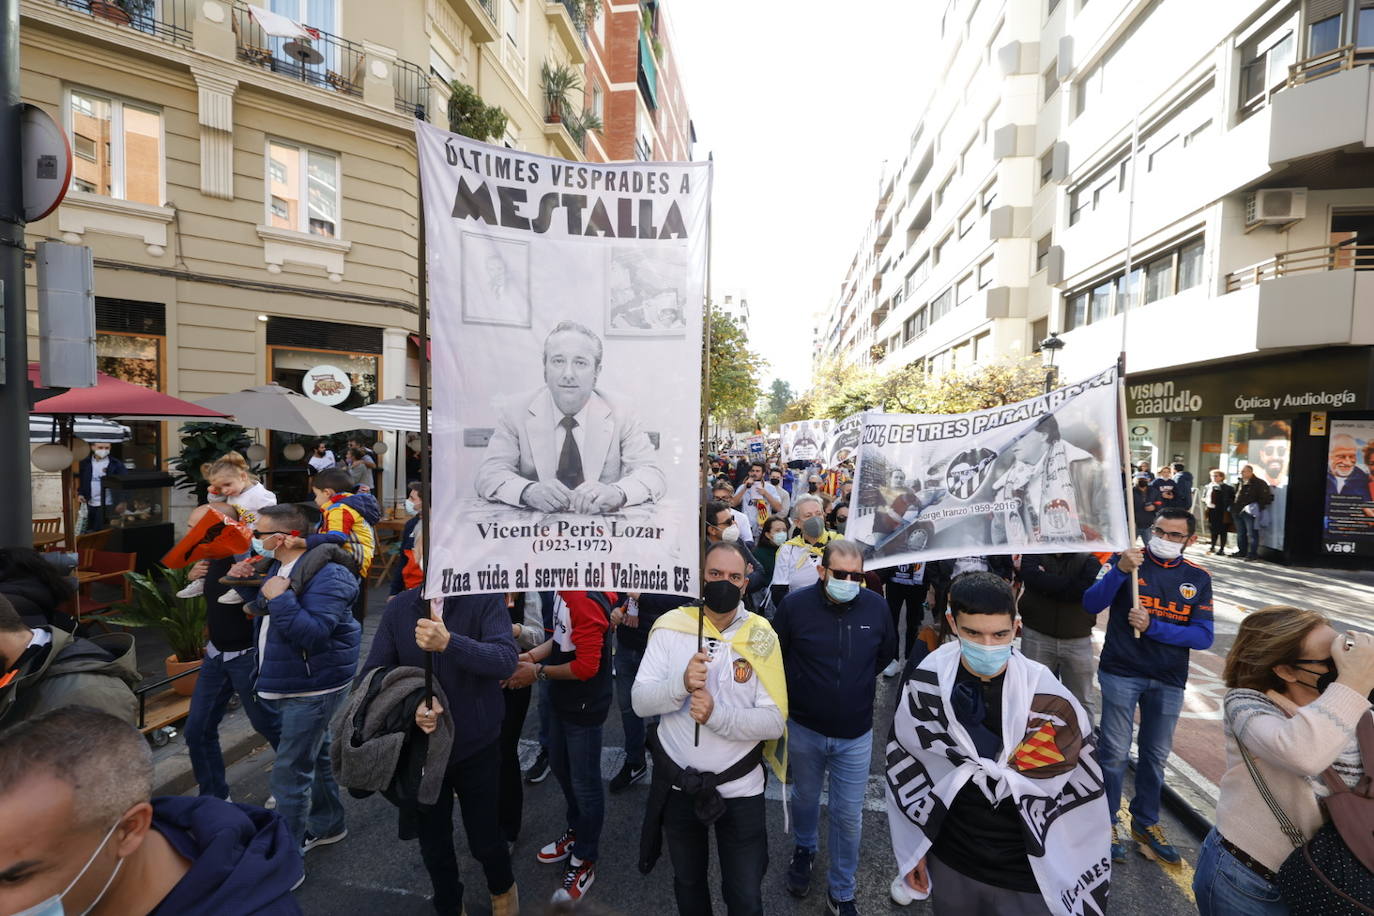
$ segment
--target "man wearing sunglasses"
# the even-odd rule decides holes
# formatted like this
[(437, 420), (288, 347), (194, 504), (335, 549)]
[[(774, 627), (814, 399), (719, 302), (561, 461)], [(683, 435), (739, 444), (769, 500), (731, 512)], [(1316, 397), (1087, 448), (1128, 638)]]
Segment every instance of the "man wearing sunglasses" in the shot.
[(805, 897), (810, 891), (812, 865), (818, 848), (820, 789), (829, 772), (828, 912), (842, 916), (854, 915), (864, 797), (872, 754), (872, 724), (876, 678), (897, 655), (897, 638), (890, 611), (879, 593), (864, 588), (863, 555), (857, 542), (839, 539), (828, 542), (822, 553), (818, 583), (792, 592), (783, 600), (773, 622), (781, 646), (790, 702), (789, 755), (794, 786), (793, 799), (796, 845), (786, 877), (787, 890), (795, 897)]
[[(259, 698), (280, 715), (280, 731), (270, 785), (280, 812), (303, 854), (320, 845), (335, 843), (346, 837), (345, 813), (332, 772), (328, 724), (345, 699), (359, 659), (361, 627), (352, 614), (359, 587), (356, 573), (331, 558), (347, 554), (336, 545), (326, 544), (310, 549), (290, 545), (301, 542), (300, 533), (313, 528), (300, 505), (280, 504), (260, 509), (252, 542), (255, 553), (275, 560), (262, 587), (238, 589), (255, 615), (255, 640), (260, 664), (256, 688)], [(252, 560), (245, 560), (230, 569), (230, 575), (244, 575)], [(299, 563), (302, 574), (293, 576)]]
[[(1110, 605), (1106, 639), (1099, 661), (1098, 677), (1102, 693), (1099, 753), (1113, 826), (1112, 858), (1124, 862), (1127, 842), (1115, 827), (1136, 710), (1140, 710), (1135, 794), (1131, 804), (1131, 837), (1143, 854), (1172, 865), (1181, 861), (1178, 851), (1168, 842), (1158, 822), (1164, 765), (1170, 753), (1188, 676), (1190, 649), (1208, 649), (1214, 640), (1211, 575), (1182, 557), (1184, 550), (1196, 541), (1196, 518), (1185, 509), (1163, 508), (1158, 512), (1146, 546), (1129, 550), (1112, 558), (1083, 598), (1083, 609), (1093, 615)], [(1132, 605), (1131, 576), (1139, 579), (1139, 605)]]

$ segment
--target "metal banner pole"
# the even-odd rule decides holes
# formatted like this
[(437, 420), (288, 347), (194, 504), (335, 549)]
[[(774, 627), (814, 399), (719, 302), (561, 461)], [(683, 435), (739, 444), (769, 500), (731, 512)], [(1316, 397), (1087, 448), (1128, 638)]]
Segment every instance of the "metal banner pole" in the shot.
[[(428, 279), (427, 272), (427, 242), (423, 182), (418, 169), (419, 146), (417, 134), (417, 192), (419, 217), (418, 224), (418, 297), (419, 315), (418, 324), (419, 400), (420, 414), (419, 419), (421, 487), (423, 506), (420, 524), (422, 535), (422, 562), (427, 577), (430, 573), (431, 461), (431, 436), (429, 426), (430, 394), (429, 387)], [(425, 685), (426, 705), (432, 708), (433, 694), (433, 653), (425, 653)]]

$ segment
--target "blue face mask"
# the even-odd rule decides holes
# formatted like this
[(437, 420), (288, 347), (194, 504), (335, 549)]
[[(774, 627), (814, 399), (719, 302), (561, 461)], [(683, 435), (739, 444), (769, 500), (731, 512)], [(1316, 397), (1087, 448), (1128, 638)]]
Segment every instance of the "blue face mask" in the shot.
[[(119, 825), (118, 820), (109, 830), (83, 867), (62, 892), (13, 915), (15, 916), (64, 916), (66, 912), (63, 899), (85, 874)], [(124, 859), (120, 858), (109, 878), (95, 899), (81, 912), (81, 916), (85, 916), (93, 910), (103, 898), (122, 867)]]
[(969, 669), (979, 676), (992, 677), (998, 674), (1005, 666), (1009, 660), (1012, 650), (1012, 644), (988, 646), (972, 642), (960, 636), (962, 658)]
[(862, 586), (857, 582), (839, 579), (833, 576), (827, 576), (825, 589), (827, 594), (833, 601), (843, 604), (848, 603), (856, 598)]
[(264, 541), (258, 538), (252, 538), (251, 547), (254, 552), (262, 556), (269, 558), (274, 558), (275, 554), (275, 550), (265, 548)]

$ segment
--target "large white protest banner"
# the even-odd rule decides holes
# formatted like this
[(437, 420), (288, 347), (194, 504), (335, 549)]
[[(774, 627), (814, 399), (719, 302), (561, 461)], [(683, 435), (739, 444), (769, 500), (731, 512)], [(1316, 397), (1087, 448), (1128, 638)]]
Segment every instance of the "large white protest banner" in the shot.
[(847, 536), (861, 543), (870, 568), (974, 555), (1117, 551), (1130, 545), (1121, 468), (1116, 367), (1094, 377), (1022, 402), (968, 414), (940, 416), (865, 413)]
[(710, 171), (709, 163), (577, 163), (481, 144), (417, 121), (427, 245), (434, 398), (431, 529), (425, 592), (428, 597), (521, 590), (580, 589), (699, 594), (698, 462), (700, 434), (700, 373)]
[(832, 419), (811, 419), (780, 424), (781, 444), (781, 456), (783, 462), (824, 460), (827, 441), (834, 423)]

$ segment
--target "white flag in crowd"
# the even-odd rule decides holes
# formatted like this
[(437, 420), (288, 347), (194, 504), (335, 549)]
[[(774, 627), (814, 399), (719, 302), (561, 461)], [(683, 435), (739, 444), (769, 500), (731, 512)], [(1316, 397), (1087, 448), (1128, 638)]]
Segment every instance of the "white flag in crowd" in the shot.
[(701, 352), (710, 168), (708, 163), (578, 163), (478, 143), (417, 121), (428, 252), (434, 405), (431, 541), (425, 591), (427, 597), (520, 590), (584, 589), (698, 594), (698, 476)]
[(962, 415), (936, 416), (864, 413), (847, 537), (863, 544), (869, 569), (972, 555), (1116, 551), (1130, 544), (1119, 446), (1117, 372), (1114, 367), (1094, 377), (1015, 404)]

